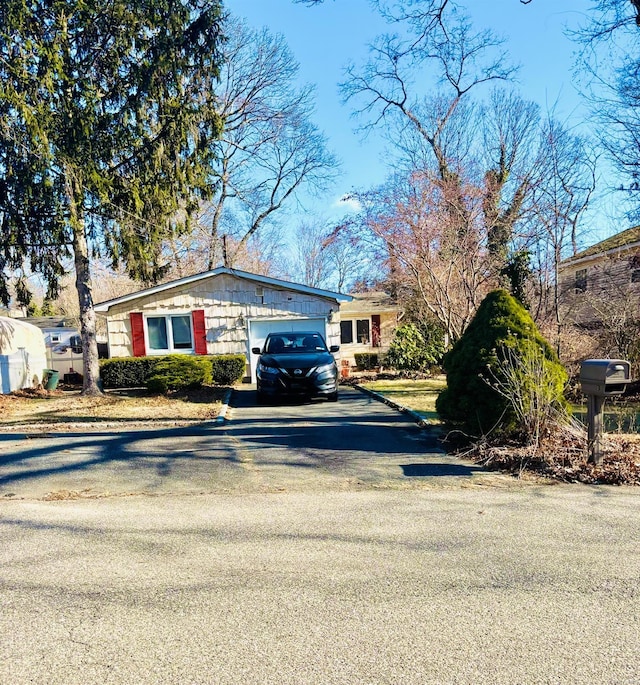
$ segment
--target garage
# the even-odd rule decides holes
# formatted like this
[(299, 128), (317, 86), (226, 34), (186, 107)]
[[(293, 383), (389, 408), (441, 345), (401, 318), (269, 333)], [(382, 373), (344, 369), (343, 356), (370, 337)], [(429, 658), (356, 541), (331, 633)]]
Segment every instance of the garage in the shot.
[[(325, 318), (296, 318), (292, 319), (249, 320), (248, 324), (249, 328), (249, 349), (256, 347), (262, 348), (267, 335), (272, 332), (282, 332), (315, 331), (320, 332), (326, 340), (327, 335)], [(256, 370), (258, 355), (250, 353), (251, 383), (255, 382), (256, 378)]]

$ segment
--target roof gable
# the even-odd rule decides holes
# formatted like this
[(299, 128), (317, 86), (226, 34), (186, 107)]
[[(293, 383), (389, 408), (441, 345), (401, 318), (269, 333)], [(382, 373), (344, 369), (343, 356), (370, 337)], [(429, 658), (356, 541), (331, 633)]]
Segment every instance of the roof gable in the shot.
[(136, 300), (151, 295), (167, 291), (177, 287), (196, 282), (222, 274), (226, 274), (262, 285), (299, 292), (335, 300), (348, 302), (354, 298), (348, 295), (260, 275), (224, 267), (219, 267), (210, 271), (182, 278), (116, 298), (95, 305), (95, 311), (100, 312), (106, 312), (113, 306)]

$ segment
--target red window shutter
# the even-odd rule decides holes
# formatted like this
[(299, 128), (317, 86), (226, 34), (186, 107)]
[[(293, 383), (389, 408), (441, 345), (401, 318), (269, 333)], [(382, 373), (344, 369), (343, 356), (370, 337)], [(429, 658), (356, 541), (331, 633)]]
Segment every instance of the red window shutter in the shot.
[(381, 317), (377, 314), (373, 314), (371, 318), (372, 320), (372, 346), (377, 347), (381, 346)]
[(137, 357), (141, 357), (146, 355), (144, 332), (143, 314), (140, 312), (130, 312), (130, 319), (132, 335), (132, 344), (133, 356)]
[(201, 355), (207, 355), (206, 331), (204, 314), (204, 310), (194, 310), (192, 313), (192, 318), (194, 334), (194, 345), (195, 353)]

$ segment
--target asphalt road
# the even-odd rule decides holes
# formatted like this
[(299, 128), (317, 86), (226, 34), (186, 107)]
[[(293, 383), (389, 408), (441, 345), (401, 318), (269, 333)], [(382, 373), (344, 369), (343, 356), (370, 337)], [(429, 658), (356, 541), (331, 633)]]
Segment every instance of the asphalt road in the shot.
[[(256, 408), (241, 394), (227, 427), (157, 435), (109, 436), (109, 447), (90, 434), (57, 438), (49, 462), (46, 449), (27, 440), (23, 463), (3, 450), (0, 514), (0, 684), (88, 684), (137, 683), (246, 684), (558, 684), (640, 684), (640, 610), (639, 492), (629, 488), (540, 485), (487, 476), (430, 449), (428, 437), (385, 406), (348, 392), (340, 405), (349, 420), (337, 421), (326, 405)], [(91, 485), (110, 472), (116, 472), (101, 496), (43, 501), (36, 492), (47, 480), (70, 495), (85, 477)], [(225, 481), (222, 487), (193, 488), (207, 466)], [(127, 479), (134, 479), (129, 488), (103, 496)], [(388, 444), (389, 467), (378, 450)], [(182, 462), (203, 460), (194, 471)], [(371, 409), (357, 420), (357, 405)]]

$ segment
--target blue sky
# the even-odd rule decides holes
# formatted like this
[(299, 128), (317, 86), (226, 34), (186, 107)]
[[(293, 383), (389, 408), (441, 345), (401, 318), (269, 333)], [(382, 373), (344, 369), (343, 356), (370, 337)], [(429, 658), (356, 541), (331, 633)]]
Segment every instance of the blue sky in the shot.
[[(353, 118), (350, 105), (342, 105), (337, 85), (344, 77), (344, 69), (350, 62), (361, 63), (367, 55), (367, 46), (380, 33), (389, 29), (365, 0), (327, 0), (319, 6), (310, 7), (287, 0), (224, 0), (227, 10), (246, 19), (255, 28), (268, 27), (273, 33), (282, 33), (299, 64), (302, 82), (315, 84), (317, 93), (316, 124), (326, 134), (331, 148), (342, 161), (342, 174), (330, 192), (307, 207), (333, 219), (340, 210), (335, 207), (337, 199), (354, 188), (365, 189), (383, 181), (389, 170), (384, 162), (384, 149), (380, 139), (371, 134), (365, 142), (356, 130), (358, 122)], [(507, 39), (507, 46), (513, 61), (521, 66), (518, 82), (522, 95), (538, 103), (543, 110), (554, 107), (559, 117), (580, 128), (589, 117), (574, 84), (574, 53), (576, 46), (564, 33), (565, 27), (576, 27), (588, 18), (591, 0), (534, 0), (525, 6), (517, 0), (469, 0), (468, 10), (477, 28), (490, 28)], [(605, 194), (594, 211), (592, 236), (598, 239), (628, 226), (610, 216)]]

